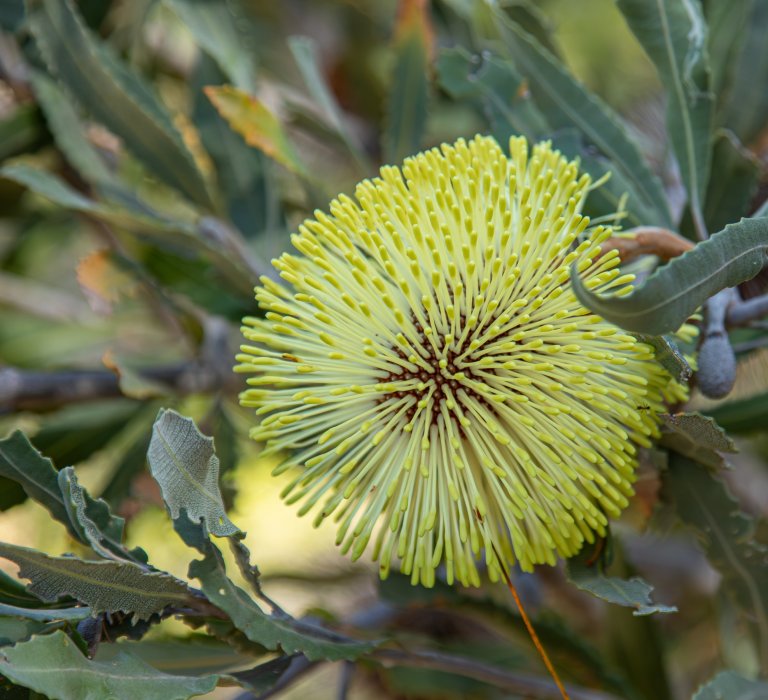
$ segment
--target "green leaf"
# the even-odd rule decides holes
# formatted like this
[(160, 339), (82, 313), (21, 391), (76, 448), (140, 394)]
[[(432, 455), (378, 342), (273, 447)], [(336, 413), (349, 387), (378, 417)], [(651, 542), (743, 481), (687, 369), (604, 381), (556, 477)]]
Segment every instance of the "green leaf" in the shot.
[[(280, 205), (279, 192), (271, 164), (265, 154), (256, 149), (244, 148), (242, 138), (232, 130), (204, 94), (202, 86), (224, 82), (223, 75), (210, 58), (203, 56), (199, 63), (194, 79), (192, 119), (200, 135), (201, 140), (215, 167), (220, 192), (225, 201), (230, 219), (247, 238), (253, 238), (263, 233), (265, 238), (284, 224)], [(272, 258), (271, 254), (261, 256), (267, 259)]]
[(37, 105), (33, 104), (19, 105), (7, 116), (0, 121), (0, 161), (27, 151), (44, 141), (45, 135), (44, 123)]
[(502, 146), (512, 134), (523, 134), (532, 142), (549, 132), (549, 125), (532, 102), (526, 91), (522, 90), (523, 80), (510, 61), (491, 55), (489, 51), (479, 55), (473, 55), (461, 47), (441, 50), (436, 66), (439, 84), (453, 97), (460, 100), (470, 100), (477, 103), (487, 117), (494, 136)]
[(653, 347), (656, 360), (664, 367), (675, 380), (682, 384), (688, 383), (692, 375), (692, 370), (687, 361), (673, 340), (667, 337), (659, 335), (653, 336), (638, 334), (638, 340)]
[(34, 637), (29, 641), (0, 650), (0, 673), (18, 684), (41, 693), (53, 700), (104, 700), (108, 698), (112, 700), (183, 700), (212, 691), (219, 680), (216, 675), (194, 676), (177, 676), (160, 672), (137, 658), (124, 654), (109, 662), (90, 661), (82, 654), (64, 632), (57, 631), (52, 634)]
[(668, 132), (679, 164), (682, 180), (686, 187), (694, 216), (703, 206), (710, 166), (710, 143), (712, 120), (712, 97), (709, 86), (709, 68), (707, 52), (707, 28), (699, 3), (688, 0), (617, 0), (618, 5), (631, 29), (656, 66), (668, 96), (667, 111)]
[(591, 552), (582, 550), (580, 554), (567, 560), (567, 579), (578, 588), (608, 602), (625, 607), (634, 608), (633, 612), (635, 616), (647, 615), (655, 613), (671, 613), (677, 611), (677, 607), (654, 603), (650, 596), (654, 588), (638, 577), (634, 577), (628, 580), (615, 577), (606, 576), (602, 570), (601, 562), (590, 563)]
[(185, 510), (192, 521), (198, 523), (203, 522), (208, 531), (217, 536), (226, 536), (240, 533), (239, 529), (230, 521), (226, 513), (218, 483), (219, 471), (219, 460), (215, 453), (212, 439), (201, 434), (193, 420), (183, 417), (171, 410), (161, 410), (155, 422), (148, 453), (148, 459), (152, 475), (159, 484), (166, 504), (173, 519), (178, 519), (181, 509)]
[(402, 2), (401, 12), (395, 32), (394, 49), (394, 65), (391, 72), (391, 80), (386, 109), (385, 126), (383, 136), (383, 157), (388, 164), (399, 164), (404, 158), (420, 152), (427, 119), (427, 106), (429, 95), (428, 69), (432, 47), (432, 31), (428, 14), (428, 3)]
[(80, 120), (68, 96), (56, 82), (41, 72), (33, 71), (30, 76), (36, 97), (57, 145), (68, 161), (84, 179), (93, 184), (114, 182), (115, 179), (103, 160), (86, 136)]
[(0, 5), (0, 27), (5, 31), (12, 33), (18, 30), (21, 26), (25, 18), (25, 5), (24, 0), (7, 0)]
[(360, 168), (366, 174), (370, 173), (371, 167), (357, 138), (353, 137), (353, 132), (344, 122), (343, 114), (326, 81), (320, 70), (322, 63), (316, 49), (314, 40), (305, 36), (289, 36), (288, 44), (301, 73), (308, 91), (322, 111), (324, 118), (344, 144)]
[(45, 507), (55, 519), (64, 524), (74, 537), (78, 538), (78, 532), (72, 525), (58, 485), (57, 472), (51, 461), (36, 450), (21, 431), (15, 431), (12, 435), (0, 442), (0, 474), (21, 484), (28, 496)]
[(707, 299), (719, 291), (736, 285), (753, 278), (768, 263), (768, 218), (755, 219), (745, 219), (730, 225), (689, 251), (659, 268), (634, 292), (624, 297), (603, 297), (585, 288), (574, 268), (571, 274), (571, 280), (575, 294), (581, 303), (610, 322), (630, 331), (652, 335), (675, 332)]
[(704, 213), (708, 229), (716, 231), (746, 215), (750, 210), (751, 202), (757, 190), (760, 165), (755, 156), (740, 144), (732, 131), (720, 130), (716, 136), (712, 159), (712, 171), (707, 190)]
[[(11, 645), (27, 639), (33, 635), (39, 633), (45, 629), (46, 625), (44, 622), (18, 617), (4, 617), (5, 613), (0, 612), (0, 647)], [(7, 696), (3, 694), (4, 685), (0, 676), (0, 695), (5, 699)], [(0, 606), (0, 611), (6, 606)]]
[(750, 680), (731, 671), (724, 671), (719, 673), (711, 680), (694, 694), (692, 700), (765, 700), (768, 696), (768, 683)]
[(80, 533), (79, 539), (90, 546), (96, 553), (105, 558), (124, 561), (129, 560), (141, 564), (147, 564), (147, 554), (138, 548), (129, 552), (122, 543), (125, 520), (120, 517), (112, 515), (108, 504), (100, 499), (94, 500), (78, 482), (73, 467), (66, 467), (58, 473), (58, 482), (71, 522)]
[(91, 609), (88, 607), (76, 607), (56, 609), (52, 608), (37, 609), (25, 608), (0, 603), (0, 616), (11, 616), (30, 620), (46, 622), (59, 620), (76, 621), (87, 618), (91, 615)]
[(737, 447), (722, 427), (718, 425), (713, 418), (697, 413), (678, 413), (676, 414), (663, 414), (662, 418), (666, 431), (662, 440), (662, 445), (690, 458), (713, 469), (718, 469), (724, 467), (724, 460), (720, 452), (734, 453), (738, 451)]
[(128, 149), (145, 164), (149, 172), (181, 191), (193, 202), (208, 207), (212, 204), (204, 180), (165, 108), (149, 87), (92, 37), (79, 18), (71, 0), (39, 0), (29, 18), (31, 28), (50, 71), (54, 73), (89, 113), (122, 139)]
[(230, 127), (242, 137), (248, 145), (256, 147), (289, 170), (303, 176), (307, 176), (307, 170), (278, 118), (260, 101), (243, 91), (231, 86), (207, 86), (204, 92)]
[(754, 521), (741, 510), (721, 480), (689, 458), (672, 452), (670, 456), (669, 468), (663, 475), (662, 497), (675, 506), (676, 515), (682, 523), (692, 530), (712, 566), (722, 575), (722, 587), (744, 614), (744, 619), (755, 632), (763, 664), (768, 663), (768, 548), (755, 540)]
[(768, 422), (768, 393), (762, 393), (758, 395), (721, 404), (711, 408), (703, 409), (705, 413), (713, 418), (728, 432), (740, 434), (747, 434), (765, 430), (765, 426)]
[(643, 158), (637, 145), (630, 137), (613, 110), (574, 79), (560, 62), (523, 29), (511, 21), (490, 2), (473, 3), (474, 13), (473, 22), (482, 37), (491, 43), (491, 47), (496, 53), (509, 56), (520, 73), (527, 79), (537, 105), (553, 128), (563, 128), (574, 126), (611, 161), (613, 169), (634, 185), (643, 206), (653, 213), (653, 218), (644, 223), (670, 227), (671, 219), (662, 185)]
[(229, 0), (164, 0), (176, 12), (202, 49), (212, 57), (235, 86), (246, 91), (255, 89), (255, 74), (254, 47), (249, 33), (243, 29), (243, 20), (236, 2)]
[[(742, 44), (742, 38), (749, 29), (747, 21), (755, 0), (704, 0), (702, 4), (709, 31), (708, 51), (710, 60), (711, 80), (711, 88), (718, 100), (724, 88), (740, 77), (733, 72), (733, 63)], [(713, 166), (713, 173), (717, 171)]]
[(88, 561), (69, 556), (53, 557), (31, 549), (0, 542), (0, 556), (10, 560), (20, 566), (20, 576), (30, 580), (29, 590), (46, 602), (54, 602), (66, 594), (92, 607), (93, 613), (106, 612), (121, 612), (133, 614), (134, 621), (144, 619), (170, 605), (185, 606), (191, 600), (191, 593), (184, 583), (165, 573), (148, 571), (142, 567), (130, 562)]
[[(765, 127), (768, 120), (768, 91), (755, 88), (764, 85), (768, 82), (768, 45), (765, 40), (765, 28), (768, 24), (768, 3), (764, 0), (753, 0), (744, 30), (735, 41), (733, 66), (723, 90), (723, 99), (717, 115), (717, 125), (733, 130), (742, 143), (751, 144)], [(728, 2), (728, 12), (734, 12), (731, 7), (734, 3)]]

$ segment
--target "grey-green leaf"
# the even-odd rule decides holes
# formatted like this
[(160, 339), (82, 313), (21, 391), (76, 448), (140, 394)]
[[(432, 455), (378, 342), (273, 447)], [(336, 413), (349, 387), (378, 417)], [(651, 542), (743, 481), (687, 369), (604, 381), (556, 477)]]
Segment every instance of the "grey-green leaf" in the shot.
[(589, 563), (590, 552), (583, 550), (580, 554), (567, 560), (567, 577), (576, 587), (608, 602), (625, 607), (634, 608), (633, 614), (637, 616), (658, 613), (671, 613), (677, 611), (677, 607), (654, 603), (650, 596), (654, 588), (638, 577), (634, 577), (628, 580), (607, 576), (601, 571), (601, 565), (597, 563)]
[(78, 532), (71, 522), (58, 485), (57, 472), (50, 460), (37, 451), (21, 431), (15, 431), (12, 435), (0, 442), (0, 476), (19, 482), (28, 496), (48, 509), (52, 516), (67, 527), (73, 537), (78, 538)]
[(707, 299), (719, 291), (736, 285), (753, 278), (768, 263), (768, 218), (746, 219), (730, 225), (689, 251), (656, 270), (642, 285), (626, 297), (603, 297), (586, 289), (573, 268), (571, 276), (574, 292), (582, 304), (607, 320), (627, 330), (650, 335), (659, 335), (676, 331)]
[(715, 470), (724, 466), (724, 460), (720, 452), (734, 453), (738, 451), (734, 442), (712, 417), (706, 416), (699, 413), (680, 413), (676, 414), (666, 414), (662, 416), (666, 430), (662, 440), (662, 445), (688, 457)]
[(92, 614), (90, 607), (74, 607), (57, 609), (53, 608), (43, 608), (39, 609), (31, 608), (26, 608), (0, 603), (0, 616), (8, 616), (37, 621), (54, 621), (58, 620), (77, 621), (84, 619)]
[(710, 164), (710, 143), (712, 116), (712, 97), (709, 86), (709, 68), (707, 50), (707, 28), (699, 3), (691, 0), (617, 0), (618, 5), (632, 30), (656, 66), (668, 96), (667, 117), (668, 131), (680, 167), (681, 177), (687, 189), (692, 210), (700, 210), (704, 200)]
[(768, 683), (748, 679), (731, 671), (724, 671), (719, 673), (711, 680), (694, 694), (692, 700), (766, 700), (768, 696)]
[(92, 116), (122, 138), (127, 148), (143, 161), (151, 173), (181, 191), (193, 202), (209, 207), (211, 202), (204, 180), (166, 109), (149, 87), (123, 65), (102, 45), (88, 33), (70, 0), (41, 0), (30, 15), (29, 23), (49, 70), (57, 76), (73, 95)]
[(132, 614), (136, 620), (145, 619), (171, 605), (184, 606), (191, 600), (191, 593), (184, 583), (165, 573), (151, 572), (131, 562), (87, 561), (72, 557), (55, 557), (27, 548), (0, 542), (0, 556), (16, 563), (20, 568), (20, 576), (31, 581), (29, 590), (46, 602), (54, 602), (66, 594), (90, 606), (94, 613), (105, 612), (121, 612)]
[(654, 348), (655, 356), (656, 360), (668, 371), (670, 375), (680, 383), (685, 384), (692, 377), (692, 370), (686, 359), (672, 339), (661, 335), (653, 336), (638, 334), (638, 340), (649, 345)]
[(210, 533), (219, 536), (233, 535), (240, 532), (227, 516), (218, 483), (220, 464), (214, 450), (213, 439), (202, 435), (193, 421), (171, 410), (161, 410), (154, 424), (148, 455), (151, 472), (161, 488), (164, 499), (173, 520), (177, 519), (183, 508), (192, 521), (198, 523), (202, 520)]
[(758, 431), (763, 431), (768, 423), (768, 393), (763, 392), (757, 395), (724, 403), (704, 411), (711, 416), (726, 430), (731, 433), (744, 434), (754, 433)]
[(108, 698), (112, 700), (182, 700), (213, 691), (219, 678), (215, 675), (193, 676), (179, 676), (162, 673), (139, 659), (122, 653), (114, 660), (106, 662), (92, 661), (86, 658), (64, 632), (58, 630), (52, 634), (34, 637), (28, 641), (0, 650), (0, 673), (19, 685), (32, 689), (53, 700), (104, 700)]
[(743, 612), (745, 622), (752, 628), (758, 641), (762, 663), (768, 663), (768, 547), (755, 540), (755, 524), (751, 517), (742, 512), (722, 481), (705, 468), (686, 457), (674, 452), (670, 453), (669, 468), (663, 475), (662, 498), (674, 505), (677, 517), (693, 531), (709, 561), (722, 576), (721, 586)]
[(638, 147), (611, 108), (574, 79), (562, 64), (530, 35), (509, 19), (491, 3), (472, 3), (474, 11), (472, 19), (481, 37), (490, 44), (496, 53), (509, 56), (519, 72), (527, 78), (536, 103), (553, 128), (577, 127), (612, 163), (613, 167), (633, 184), (644, 206), (652, 213), (653, 218), (643, 223), (667, 226), (672, 225), (665, 194), (660, 181), (651, 171)]
[(66, 467), (59, 472), (58, 481), (63, 499), (73, 526), (79, 530), (81, 541), (91, 546), (94, 551), (105, 558), (123, 560), (129, 560), (142, 564), (148, 563), (146, 553), (138, 548), (129, 552), (122, 543), (124, 524), (124, 519), (111, 513), (109, 505), (101, 499), (93, 499), (79, 483), (73, 467)]

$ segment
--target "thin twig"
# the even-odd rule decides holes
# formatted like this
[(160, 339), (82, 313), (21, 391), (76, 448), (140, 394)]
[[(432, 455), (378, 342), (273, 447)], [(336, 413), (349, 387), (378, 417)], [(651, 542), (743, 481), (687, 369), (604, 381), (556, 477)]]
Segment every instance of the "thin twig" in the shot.
[(345, 661), (342, 666), (337, 694), (337, 700), (348, 700), (350, 690), (353, 677), (356, 669), (356, 666), (353, 662)]
[(233, 700), (267, 700), (280, 692), (295, 682), (318, 664), (318, 662), (310, 661), (303, 655), (299, 654), (292, 659), (287, 670), (282, 674), (277, 682), (268, 690), (257, 696), (249, 691), (237, 695)]
[(726, 322), (729, 327), (743, 326), (751, 322), (762, 318), (768, 316), (768, 293), (745, 301), (738, 301), (729, 307), (726, 317)]
[[(409, 651), (389, 649), (381, 649), (368, 654), (367, 658), (394, 665), (436, 670), (471, 678), (517, 694), (541, 700), (560, 700), (562, 694), (554, 682), (530, 674), (508, 671), (476, 660), (434, 651)], [(616, 696), (600, 691), (570, 685), (570, 700), (619, 700)]]

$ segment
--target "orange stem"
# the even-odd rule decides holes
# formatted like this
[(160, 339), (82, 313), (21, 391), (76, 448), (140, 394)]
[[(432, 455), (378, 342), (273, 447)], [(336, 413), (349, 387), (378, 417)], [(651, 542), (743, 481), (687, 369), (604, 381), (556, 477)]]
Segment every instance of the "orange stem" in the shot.
[(496, 552), (496, 554), (502, 574), (509, 589), (513, 597), (529, 635), (546, 667), (562, 696), (563, 700), (570, 700), (569, 696), (552, 663), (546, 651), (541, 643), (529, 618), (524, 608), (521, 600), (515, 587), (500, 558)]

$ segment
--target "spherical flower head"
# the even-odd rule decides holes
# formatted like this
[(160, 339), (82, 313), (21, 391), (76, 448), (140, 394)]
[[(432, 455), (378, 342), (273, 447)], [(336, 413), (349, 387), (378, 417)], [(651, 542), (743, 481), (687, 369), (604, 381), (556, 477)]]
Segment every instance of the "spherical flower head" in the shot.
[(441, 565), (447, 581), (480, 586), (478, 568), (484, 559), (491, 581), (516, 561), (524, 570), (571, 555), (606, 531), (609, 518), (619, 515), (632, 493), (637, 445), (650, 445), (666, 393), (678, 391), (647, 346), (589, 311), (576, 300), (569, 279), (573, 263), (590, 290), (631, 292), (631, 276), (620, 274), (616, 250), (600, 256), (600, 244), (613, 233), (609, 227), (593, 225), (580, 213), (592, 181), (546, 142), (529, 149), (525, 138), (511, 138), (509, 157), (492, 138), (478, 136), (407, 158), (401, 168), (382, 167), (380, 177), (358, 184), (354, 200), (342, 195), (330, 204), (330, 215), (317, 211), (292, 239), (298, 254), (285, 254), (273, 263), (290, 288), (266, 278), (255, 292), (264, 318), (246, 318), (238, 371), (254, 374), (240, 400), (264, 417), (250, 435), (284, 457), (274, 473), (295, 473), (282, 495), (291, 503), (302, 502), (300, 514), (316, 510), (316, 524), (331, 516), (338, 522), (337, 543), (357, 559), (370, 542), (384, 578), (395, 558), (413, 582), (431, 586)]

